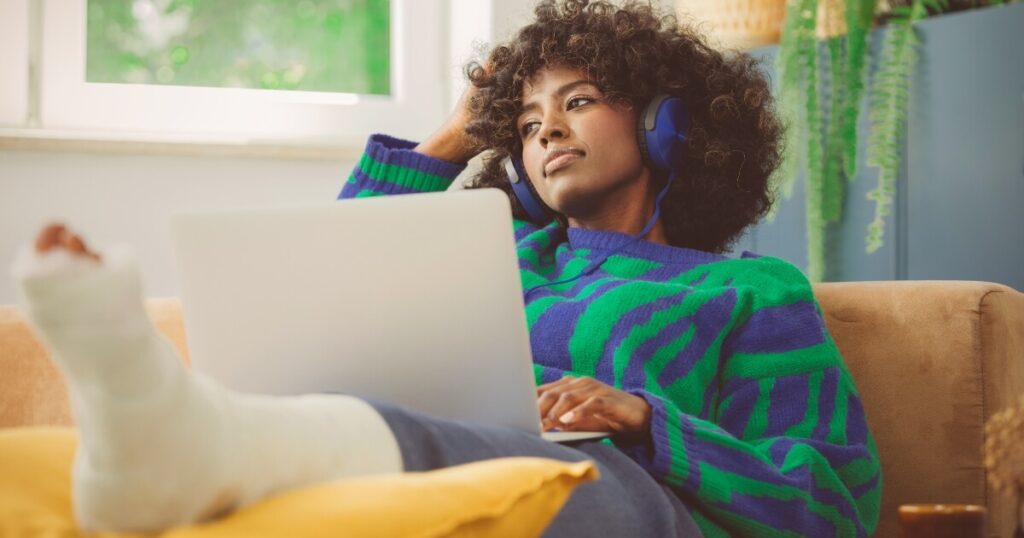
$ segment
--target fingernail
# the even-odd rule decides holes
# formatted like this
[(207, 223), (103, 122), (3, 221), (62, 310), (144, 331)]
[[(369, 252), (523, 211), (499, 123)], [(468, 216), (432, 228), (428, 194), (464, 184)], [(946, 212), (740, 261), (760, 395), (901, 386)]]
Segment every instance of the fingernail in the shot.
[(562, 415), (559, 419), (560, 422), (564, 424), (568, 424), (572, 422), (574, 418), (574, 413), (575, 412), (571, 411)]

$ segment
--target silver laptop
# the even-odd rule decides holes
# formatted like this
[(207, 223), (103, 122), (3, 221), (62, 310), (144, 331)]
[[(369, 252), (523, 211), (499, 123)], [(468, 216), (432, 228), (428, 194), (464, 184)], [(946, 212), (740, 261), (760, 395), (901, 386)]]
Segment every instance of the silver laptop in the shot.
[[(193, 367), (229, 387), (246, 392), (270, 394), (341, 393), (387, 401), (438, 416), (506, 426), (541, 435), (531, 355), (515, 247), (510, 206), (505, 193), (492, 189), (366, 198), (311, 205), (183, 214), (172, 218), (172, 232), (177, 259), (184, 319)], [(601, 436), (591, 432), (544, 432), (545, 439), (565, 441)]]

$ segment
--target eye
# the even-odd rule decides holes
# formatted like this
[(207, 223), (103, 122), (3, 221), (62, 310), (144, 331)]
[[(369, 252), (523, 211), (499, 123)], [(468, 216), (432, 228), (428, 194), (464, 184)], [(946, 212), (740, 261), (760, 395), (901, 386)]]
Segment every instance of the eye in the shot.
[(533, 126), (539, 125), (539, 122), (534, 121), (530, 121), (523, 124), (520, 128), (521, 135), (524, 136), (528, 135), (533, 130)]
[(588, 96), (574, 96), (567, 101), (567, 109), (570, 110), (592, 102), (596, 100)]

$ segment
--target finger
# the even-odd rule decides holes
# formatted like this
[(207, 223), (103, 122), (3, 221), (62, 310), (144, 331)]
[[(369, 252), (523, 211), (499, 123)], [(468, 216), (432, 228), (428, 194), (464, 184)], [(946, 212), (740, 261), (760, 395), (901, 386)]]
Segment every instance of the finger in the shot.
[(587, 398), (583, 403), (559, 417), (558, 427), (567, 431), (601, 431), (620, 432), (625, 430), (623, 424), (614, 418), (615, 408), (614, 400), (598, 395)]
[(566, 431), (612, 431), (609, 423), (605, 420), (602, 412), (607, 404), (601, 396), (595, 395), (589, 397), (579, 405), (559, 416), (555, 426)]
[(580, 389), (574, 390), (567, 390), (561, 393), (547, 412), (542, 417), (546, 420), (548, 424), (554, 427), (560, 427), (561, 425), (559, 418), (565, 414), (578, 406), (592, 396), (592, 390)]
[(563, 376), (563, 377), (551, 382), (538, 386), (536, 392), (540, 414), (543, 419), (547, 412), (571, 381), (576, 378), (569, 376)]
[(569, 392), (560, 392), (550, 391), (542, 395), (538, 402), (539, 415), (544, 429), (548, 429), (558, 426), (556, 419), (556, 408), (569, 409), (575, 404), (571, 403), (579, 397)]
[(563, 377), (551, 382), (537, 386), (537, 390), (538, 394), (545, 390), (571, 383), (578, 380), (583, 378), (578, 377), (570, 375), (565, 375)]
[(572, 392), (579, 396), (581, 401), (588, 395), (608, 387), (595, 379), (585, 376), (580, 377), (566, 376), (561, 379), (545, 385), (543, 389), (538, 388), (538, 410), (544, 427), (552, 427), (558, 416), (572, 406), (574, 402), (564, 404), (559, 408), (555, 408), (562, 395), (568, 392)]
[(599, 414), (593, 414), (589, 415), (585, 415), (581, 418), (569, 424), (562, 425), (560, 424), (555, 426), (563, 431), (576, 431), (599, 432), (620, 433), (626, 431), (623, 425), (609, 419), (603, 415)]
[(541, 396), (539, 401), (540, 415), (544, 429), (548, 429), (558, 426), (556, 418), (559, 411), (562, 413), (574, 407), (584, 400), (581, 396), (571, 391), (550, 391)]
[(559, 392), (549, 390), (539, 395), (537, 401), (538, 411), (538, 415), (542, 421), (543, 424), (550, 410), (555, 404), (558, 398), (562, 394)]
[(592, 377), (584, 375), (577, 376), (573, 375), (567, 375), (560, 379), (544, 385), (539, 386), (538, 390), (562, 386), (567, 385), (577, 387), (589, 387), (594, 388), (599, 387), (611, 389), (611, 387)]

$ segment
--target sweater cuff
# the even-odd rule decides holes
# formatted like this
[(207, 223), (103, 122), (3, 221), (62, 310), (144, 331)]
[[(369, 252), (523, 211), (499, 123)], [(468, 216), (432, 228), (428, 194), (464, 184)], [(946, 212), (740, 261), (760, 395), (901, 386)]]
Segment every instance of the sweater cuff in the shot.
[(365, 151), (377, 164), (403, 167), (451, 181), (465, 169), (466, 165), (449, 162), (414, 151), (417, 143), (383, 134), (373, 134), (368, 139)]
[(699, 488), (700, 481), (697, 463), (701, 458), (695, 451), (700, 451), (695, 438), (694, 425), (682, 411), (670, 400), (641, 389), (635, 389), (628, 392), (644, 399), (651, 406), (650, 432), (642, 451), (638, 446), (627, 450), (627, 454), (652, 475), (670, 485), (695, 491)]
[(651, 407), (649, 434), (650, 443), (648, 453), (649, 460), (645, 462), (638, 462), (650, 471), (655, 477), (666, 478), (671, 475), (672, 459), (671, 447), (673, 443), (669, 440), (673, 437), (678, 438), (678, 417), (674, 410), (675, 406), (661, 398), (643, 390), (634, 390), (629, 392), (644, 399)]

